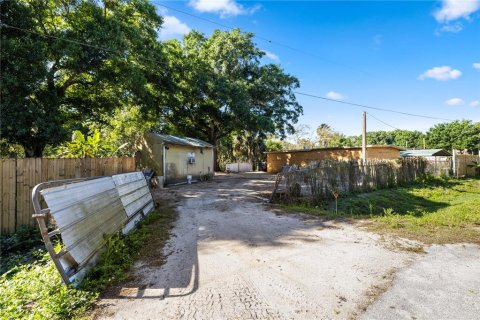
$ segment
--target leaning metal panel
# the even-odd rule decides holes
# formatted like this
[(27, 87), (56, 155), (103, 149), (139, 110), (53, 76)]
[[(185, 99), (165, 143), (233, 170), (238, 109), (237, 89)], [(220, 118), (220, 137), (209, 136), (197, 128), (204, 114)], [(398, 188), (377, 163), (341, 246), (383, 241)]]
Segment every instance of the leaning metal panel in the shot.
[(128, 217), (128, 221), (123, 230), (124, 234), (128, 233), (135, 225), (153, 210), (153, 199), (144, 176), (140, 171), (131, 173), (111, 176), (117, 188), (123, 206)]
[[(77, 179), (47, 182), (36, 186), (31, 193), (37, 219), (43, 239), (54, 263), (62, 276), (63, 281), (67, 284), (82, 277), (90, 266), (94, 265), (109, 236), (121, 230), (125, 234), (131, 230), (147, 214), (153, 209), (153, 200), (143, 174), (138, 172), (108, 177), (103, 177), (92, 179)], [(61, 252), (55, 252), (50, 237), (60, 234), (63, 246)], [(59, 228), (54, 231), (48, 232), (45, 219), (49, 217), (53, 218), (55, 225)], [(40, 204), (42, 196), (48, 208), (42, 209)]]

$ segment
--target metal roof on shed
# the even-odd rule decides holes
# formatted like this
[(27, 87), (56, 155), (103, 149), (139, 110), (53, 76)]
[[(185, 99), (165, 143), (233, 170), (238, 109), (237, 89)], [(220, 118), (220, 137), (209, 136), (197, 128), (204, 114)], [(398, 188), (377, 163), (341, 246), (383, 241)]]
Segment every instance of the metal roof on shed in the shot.
[(196, 147), (205, 148), (213, 148), (215, 147), (211, 144), (199, 139), (187, 137), (182, 137), (164, 134), (151, 133), (153, 134), (151, 135), (167, 143), (178, 145), (192, 146)]
[(440, 156), (452, 156), (449, 152), (442, 149), (418, 149), (414, 150), (410, 150), (400, 151), (400, 156), (403, 157), (419, 157)]

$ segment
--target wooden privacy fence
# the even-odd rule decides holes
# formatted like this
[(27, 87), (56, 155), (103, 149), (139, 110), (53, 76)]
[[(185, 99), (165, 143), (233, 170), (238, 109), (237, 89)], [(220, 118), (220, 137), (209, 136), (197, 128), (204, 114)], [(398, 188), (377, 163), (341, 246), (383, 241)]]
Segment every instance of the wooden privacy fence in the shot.
[(436, 176), (444, 176), (448, 177), (452, 176), (457, 177), (474, 177), (478, 175), (478, 173), (473, 166), (474, 162), (480, 162), (480, 156), (476, 155), (462, 155), (456, 154), (454, 157), (450, 156), (424, 157), (427, 162), (427, 167), (426, 172)]
[(331, 198), (334, 191), (342, 194), (346, 194), (360, 192), (366, 192), (378, 189), (387, 188), (410, 183), (414, 181), (425, 173), (427, 161), (421, 158), (407, 158), (395, 160), (367, 160), (365, 165), (358, 161), (343, 162), (339, 161), (321, 161), (317, 163), (312, 163), (308, 168), (289, 170), (283, 173), (285, 180), (285, 195), (287, 200), (303, 195), (308, 196), (313, 196), (317, 198)]
[(4, 234), (13, 232), (23, 225), (35, 226), (35, 221), (32, 217), (33, 211), (31, 196), (32, 189), (36, 184), (47, 181), (100, 176), (107, 176), (135, 171), (135, 158), (131, 157), (126, 157), (122, 158), (89, 158), (77, 159), (35, 158), (13, 159), (0, 159), (0, 234)]
[(476, 162), (480, 162), (480, 156), (474, 155), (455, 155), (452, 160), (454, 162), (454, 166), (453, 171), (455, 176), (457, 177), (461, 177), (465, 176), (468, 177), (472, 177), (477, 175), (475, 168), (471, 166)]

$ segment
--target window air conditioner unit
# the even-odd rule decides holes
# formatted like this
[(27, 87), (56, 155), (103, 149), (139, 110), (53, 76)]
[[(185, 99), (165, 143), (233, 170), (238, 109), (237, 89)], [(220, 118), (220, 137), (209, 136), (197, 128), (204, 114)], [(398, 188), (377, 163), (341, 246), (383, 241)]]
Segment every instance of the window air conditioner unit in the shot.
[(188, 160), (188, 164), (195, 164), (195, 157), (189, 157)]

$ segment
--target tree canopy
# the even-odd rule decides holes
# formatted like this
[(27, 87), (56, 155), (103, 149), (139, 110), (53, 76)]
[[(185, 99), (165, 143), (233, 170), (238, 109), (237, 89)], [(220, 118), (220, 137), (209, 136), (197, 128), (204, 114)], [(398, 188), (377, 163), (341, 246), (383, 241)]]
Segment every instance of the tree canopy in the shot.
[(427, 132), (427, 140), (429, 145), (448, 150), (456, 149), (459, 150), (466, 150), (477, 153), (480, 148), (480, 123), (472, 123), (472, 121), (463, 120), (461, 121), (455, 121), (448, 123), (437, 124)]
[(21, 0), (1, 2), (1, 21), (7, 25), (2, 27), (1, 66), (2, 78), (2, 102), (0, 111), (2, 115), (1, 136), (10, 142), (22, 145), (27, 156), (41, 156), (46, 144), (56, 145), (67, 140), (72, 130), (83, 126), (82, 121), (99, 121), (99, 115), (107, 113), (122, 105), (137, 105), (147, 109), (159, 104), (159, 97), (167, 78), (160, 63), (163, 59), (161, 44), (157, 40), (157, 34), (162, 22), (155, 9), (147, 0), (123, 1), (104, 1), (103, 6), (93, 0), (87, 1)]
[(111, 141), (113, 153), (126, 154), (134, 152), (135, 141), (145, 129), (200, 138), (215, 144), (220, 141), (237, 149), (234, 157), (243, 154), (258, 158), (265, 148), (264, 140), (269, 132), (283, 137), (291, 132), (303, 108), (297, 103), (293, 90), (299, 87), (298, 79), (284, 72), (279, 65), (260, 63), (263, 53), (253, 41), (253, 35), (236, 29), (228, 32), (217, 30), (209, 37), (193, 30), (181, 40), (158, 41), (158, 33), (162, 24), (162, 19), (148, 0), (79, 1), (75, 0), (20, 0), (1, 2), (2, 35), (1, 70), (2, 74), (1, 105), (2, 122), (0, 128), (2, 154), (10, 154), (18, 149), (14, 145), (21, 145), (27, 157), (43, 155), (46, 146), (52, 156), (63, 152), (73, 131), (75, 137), (90, 136)]
[[(395, 145), (403, 148), (410, 149), (436, 148), (448, 150), (466, 150), (472, 153), (477, 153), (480, 148), (480, 123), (474, 123), (471, 121), (464, 120), (438, 124), (431, 128), (426, 133), (416, 130), (371, 131), (367, 131), (367, 144), (372, 145)], [(313, 134), (308, 126), (300, 125), (296, 127), (297, 132), (289, 137), (286, 141), (280, 142), (283, 149), (297, 149), (305, 147), (309, 148), (330, 147), (340, 147), (361, 146), (361, 135), (347, 136), (332, 129), (328, 124), (322, 123), (316, 128), (316, 141), (313, 137)]]
[(216, 30), (209, 38), (197, 32), (191, 32), (180, 42), (176, 40), (169, 41), (166, 45), (176, 72), (176, 98), (167, 114), (165, 130), (189, 136), (196, 136), (214, 144), (220, 139), (234, 132), (244, 131), (256, 134), (276, 133), (282, 136), (293, 132), (292, 123), (296, 122), (303, 109), (297, 102), (293, 90), (299, 86), (298, 80), (293, 76), (287, 74), (277, 65), (270, 64), (264, 65), (260, 64), (260, 58), (265, 54), (256, 47), (252, 39), (253, 35), (236, 29), (229, 32)]
[[(148, 0), (61, 0), (14, 0), (1, 2), (1, 53), (0, 156), (24, 155), (28, 157), (49, 155), (86, 155), (132, 155), (135, 151), (135, 142), (147, 130), (196, 137), (215, 144), (220, 161), (261, 161), (264, 151), (298, 148), (361, 146), (361, 135), (345, 136), (324, 122), (313, 132), (305, 125), (295, 125), (303, 110), (293, 92), (301, 85), (296, 77), (287, 73), (277, 64), (266, 64), (261, 61), (264, 54), (253, 41), (254, 35), (237, 29), (226, 31), (215, 30), (210, 37), (193, 30), (181, 40), (158, 41), (158, 33), (162, 25), (162, 18)], [(425, 133), (411, 130), (371, 131), (367, 133), (367, 144), (392, 144), (407, 148), (453, 148), (477, 153), (480, 148), (480, 124), (465, 120), (438, 124)]]

